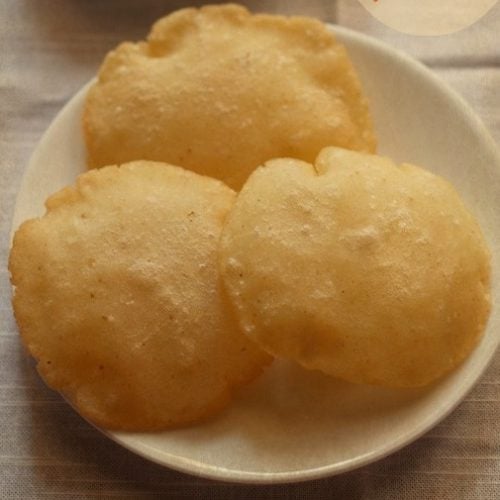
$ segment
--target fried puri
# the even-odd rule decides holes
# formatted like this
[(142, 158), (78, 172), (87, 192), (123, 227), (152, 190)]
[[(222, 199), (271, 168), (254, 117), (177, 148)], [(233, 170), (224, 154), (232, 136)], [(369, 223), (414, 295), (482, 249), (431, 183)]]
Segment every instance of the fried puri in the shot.
[(235, 4), (182, 9), (156, 22), (146, 40), (138, 43), (123, 43), (107, 55), (99, 71), (98, 80), (91, 88), (86, 99), (83, 121), (89, 167), (95, 167), (141, 159), (166, 161), (224, 181), (234, 189), (239, 189), (254, 168), (271, 158), (291, 156), (311, 162), (324, 146), (335, 145), (354, 150), (374, 152), (376, 145), (369, 109), (356, 73), (344, 48), (325, 25), (311, 18), (270, 15), (252, 15), (244, 8)]
[(104, 428), (130, 430), (156, 430), (189, 423), (210, 415), (225, 405), (232, 389), (254, 378), (270, 358), (240, 333), (222, 294), (217, 265), (217, 245), (223, 222), (234, 200), (234, 192), (220, 182), (167, 164), (140, 161), (87, 172), (79, 177), (75, 186), (64, 189), (47, 199), (45, 216), (25, 222), (15, 234), (10, 260), (10, 269), (15, 292), (13, 304), (23, 343), (37, 362), (38, 371), (49, 386), (61, 392), (85, 418)]
[(291, 159), (274, 159), (255, 170), (240, 193), (224, 228), (221, 241), (221, 267), (224, 283), (244, 331), (270, 354), (294, 360), (309, 369), (316, 369), (351, 382), (397, 387), (421, 386), (431, 382), (457, 366), (471, 351), (483, 332), (490, 310), (490, 277), (489, 252), (478, 224), (449, 183), (438, 176), (410, 164), (395, 165), (390, 159), (328, 147), (321, 152), (314, 165)]

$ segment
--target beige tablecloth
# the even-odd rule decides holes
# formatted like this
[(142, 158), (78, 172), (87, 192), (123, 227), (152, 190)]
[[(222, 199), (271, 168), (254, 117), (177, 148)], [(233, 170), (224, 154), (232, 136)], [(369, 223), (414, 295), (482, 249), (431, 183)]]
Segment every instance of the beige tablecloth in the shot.
[[(475, 388), (448, 418), (416, 442), (384, 460), (348, 474), (302, 484), (259, 487), (225, 484), (187, 476), (147, 462), (111, 442), (76, 415), (60, 397), (45, 387), (21, 348), (10, 305), (10, 291), (6, 267), (10, 224), (16, 194), (30, 154), (44, 130), (64, 103), (95, 73), (104, 54), (121, 40), (142, 38), (152, 21), (169, 11), (189, 3), (180, 1), (137, 0), (2, 0), (0, 4), (0, 379), (0, 498), (213, 498), (310, 499), (314, 498), (365, 499), (500, 499), (500, 352)], [(453, 35), (435, 38), (421, 38), (400, 34), (377, 22), (354, 0), (270, 1), (244, 2), (254, 10), (312, 15), (370, 34), (404, 50), (431, 66), (437, 74), (462, 94), (484, 121), (498, 143), (500, 139), (500, 3), (474, 26)]]

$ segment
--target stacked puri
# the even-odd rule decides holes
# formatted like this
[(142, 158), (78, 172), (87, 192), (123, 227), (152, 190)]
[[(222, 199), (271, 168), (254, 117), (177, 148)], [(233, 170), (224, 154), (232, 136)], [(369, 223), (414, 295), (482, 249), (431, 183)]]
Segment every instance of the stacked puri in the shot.
[(196, 421), (215, 412), (227, 403), (231, 389), (254, 378), (271, 359), (240, 333), (222, 292), (217, 265), (217, 249), (223, 222), (236, 194), (221, 182), (166, 164), (142, 161), (90, 171), (80, 176), (75, 187), (67, 188), (48, 199), (46, 216), (25, 222), (16, 233), (10, 260), (12, 281), (15, 286), (14, 309), (24, 343), (38, 362), (38, 370), (49, 385), (63, 393), (82, 415), (103, 427), (130, 430), (154, 430)]
[(426, 385), (458, 365), (470, 352), (483, 332), (490, 310), (490, 256), (479, 227), (449, 182), (416, 166), (405, 164), (398, 166), (388, 159), (334, 148), (325, 148), (313, 165), (293, 159), (274, 159), (252, 174), (239, 195), (224, 228), (220, 248), (222, 271), (227, 289), (240, 319), (242, 329), (262, 347), (272, 354), (295, 360), (302, 365), (352, 382), (404, 387)]
[(146, 42), (124, 43), (108, 54), (99, 72), (98, 81), (90, 90), (86, 102), (83, 121), (90, 168), (142, 159), (168, 162), (223, 181), (238, 191), (255, 168), (271, 158), (290, 157), (312, 162), (323, 147), (332, 146), (375, 153), (376, 143), (367, 101), (345, 49), (322, 22), (308, 18), (250, 14), (246, 9), (235, 4), (179, 10), (155, 23)]
[[(484, 329), (489, 311), (489, 254), (478, 226), (449, 183), (415, 166), (396, 166), (387, 159), (328, 146), (374, 152), (375, 141), (365, 98), (346, 52), (322, 24), (310, 19), (249, 14), (243, 7), (227, 5), (182, 10), (157, 22), (146, 42), (122, 44), (107, 57), (86, 102), (84, 125), (90, 168), (113, 164), (81, 175), (75, 185), (49, 197), (45, 216), (24, 223), (15, 235), (10, 261), (14, 296), (14, 310), (24, 344), (38, 362), (38, 370), (47, 383), (64, 394), (83, 416), (103, 427), (130, 430), (156, 430), (196, 422), (224, 407), (233, 389), (257, 376), (273, 355), (292, 359), (304, 366), (355, 382), (399, 386), (425, 385), (453, 368), (470, 352)], [(238, 196), (215, 177), (242, 191)], [(267, 159), (288, 156), (299, 159)]]

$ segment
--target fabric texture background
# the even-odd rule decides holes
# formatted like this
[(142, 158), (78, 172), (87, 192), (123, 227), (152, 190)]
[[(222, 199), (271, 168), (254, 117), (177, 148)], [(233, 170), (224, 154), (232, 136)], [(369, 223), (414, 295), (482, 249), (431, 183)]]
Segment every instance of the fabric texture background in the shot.
[[(0, 499), (79, 498), (296, 499), (330, 498), (374, 500), (389, 498), (408, 500), (500, 499), (500, 351), (476, 386), (449, 417), (413, 444), (383, 460), (353, 472), (322, 480), (293, 485), (255, 486), (234, 485), (196, 478), (169, 470), (148, 462), (121, 448), (84, 421), (55, 393), (46, 388), (37, 375), (33, 364), (21, 347), (11, 309), (7, 265), (10, 225), (17, 191), (30, 155), (45, 129), (57, 113), (79, 88), (95, 74), (105, 53), (122, 40), (137, 40), (144, 36), (155, 19), (182, 6), (204, 3), (160, 0), (2, 0), (0, 4), (0, 399)], [(483, 120), (498, 144), (500, 139), (500, 3), (475, 25), (456, 34), (435, 38), (413, 37), (393, 31), (372, 18), (356, 0), (263, 0), (242, 2), (255, 11), (312, 15), (374, 36), (404, 50), (429, 66), (464, 97)]]

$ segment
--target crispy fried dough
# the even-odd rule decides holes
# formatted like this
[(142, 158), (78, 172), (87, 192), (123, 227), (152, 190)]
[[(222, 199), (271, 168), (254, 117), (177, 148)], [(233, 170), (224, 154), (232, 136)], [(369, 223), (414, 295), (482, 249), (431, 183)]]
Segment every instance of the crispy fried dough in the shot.
[(89, 166), (94, 167), (142, 159), (166, 161), (224, 181), (238, 190), (254, 168), (271, 158), (290, 156), (312, 162), (323, 146), (336, 145), (350, 149), (373, 152), (376, 145), (369, 109), (356, 73), (344, 48), (325, 25), (314, 19), (271, 15), (252, 15), (244, 8), (233, 4), (183, 9), (159, 20), (153, 27), (146, 42), (123, 43), (107, 55), (99, 73), (98, 81), (88, 93), (83, 120)]
[(221, 268), (225, 285), (246, 333), (270, 353), (295, 360), (305, 367), (319, 370), (352, 382), (396, 386), (418, 386), (427, 384), (457, 366), (470, 352), (483, 332), (490, 310), (490, 279), (489, 252), (478, 225), (448, 181), (409, 163), (398, 166), (389, 159), (327, 147), (313, 165), (290, 159), (275, 159), (254, 171), (240, 193), (224, 228), (221, 243)]
[(223, 221), (234, 200), (234, 192), (220, 182), (165, 164), (143, 161), (91, 171), (79, 177), (76, 186), (64, 189), (47, 200), (47, 212), (43, 217), (25, 222), (16, 233), (10, 258), (10, 268), (15, 289), (14, 310), (24, 344), (38, 362), (38, 370), (49, 386), (62, 392), (82, 415), (101, 427), (129, 430), (156, 430), (196, 421), (219, 410), (228, 401), (231, 389), (253, 379), (270, 359), (240, 332), (223, 295), (217, 268), (217, 245)]

